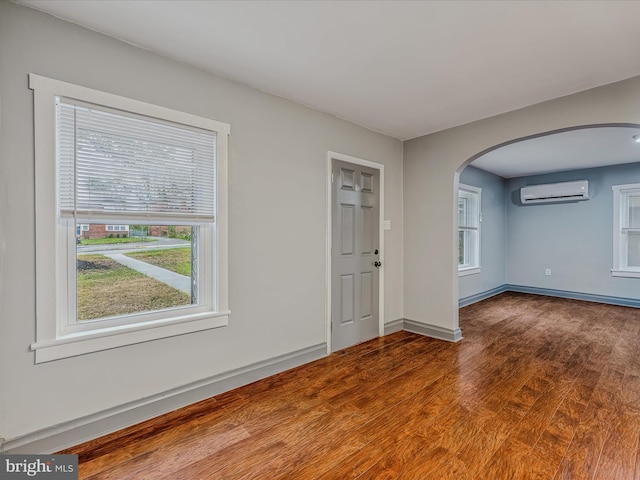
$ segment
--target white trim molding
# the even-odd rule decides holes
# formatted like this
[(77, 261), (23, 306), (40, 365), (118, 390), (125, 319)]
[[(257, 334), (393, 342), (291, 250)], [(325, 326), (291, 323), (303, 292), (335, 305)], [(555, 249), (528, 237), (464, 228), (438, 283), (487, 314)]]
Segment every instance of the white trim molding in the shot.
[(398, 332), (404, 330), (404, 319), (400, 318), (385, 324), (385, 335), (387, 335)]
[(640, 184), (612, 185), (613, 195), (613, 257), (611, 275), (615, 277), (640, 278), (640, 266), (629, 266), (628, 257), (629, 248), (628, 243), (630, 234), (638, 235), (640, 232), (640, 227), (629, 228), (629, 224), (628, 216), (630, 207), (629, 202), (630, 197), (636, 198), (640, 197)]
[[(36, 338), (30, 349), (35, 352), (35, 362), (40, 363), (162, 338), (227, 326), (229, 321), (228, 290), (228, 138), (231, 127), (225, 123), (34, 74), (29, 74), (29, 86), (34, 92), (35, 205), (36, 211)], [(202, 237), (210, 247), (200, 253), (202, 265), (211, 266), (206, 273), (205, 294), (201, 304), (129, 315), (80, 324), (75, 318), (75, 280), (76, 238), (75, 219), (60, 219), (57, 193), (56, 122), (56, 98), (68, 98), (181, 125), (207, 130), (216, 133), (216, 221), (200, 228)]]
[[(470, 241), (471, 245), (465, 242), (465, 258), (471, 262), (463, 265), (458, 264), (458, 276), (465, 276), (481, 273), (481, 233), (482, 211), (482, 188), (459, 183), (458, 186), (458, 213), (457, 217), (458, 221), (458, 242), (461, 230), (466, 232), (467, 237)], [(476, 227), (462, 226), (459, 223), (459, 204), (461, 196), (468, 200), (467, 208), (471, 207)]]
[(459, 269), (458, 271), (458, 275), (459, 277), (477, 274), (481, 273), (481, 268), (479, 267), (467, 267), (469, 268)]
[(451, 342), (457, 342), (463, 339), (460, 328), (450, 329), (434, 325), (424, 323), (404, 318), (404, 330), (414, 333), (429, 337)]
[(611, 275), (617, 277), (638, 278), (640, 278), (640, 270), (638, 271), (624, 270), (616, 270), (612, 269), (611, 271)]

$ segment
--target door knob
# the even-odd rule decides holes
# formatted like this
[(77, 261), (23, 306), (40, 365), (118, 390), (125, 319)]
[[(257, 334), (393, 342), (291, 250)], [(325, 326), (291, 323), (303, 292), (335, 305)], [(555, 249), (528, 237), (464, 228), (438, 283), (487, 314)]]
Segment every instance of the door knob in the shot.
[(375, 267), (378, 268), (383, 264), (379, 261), (375, 261), (374, 264)]

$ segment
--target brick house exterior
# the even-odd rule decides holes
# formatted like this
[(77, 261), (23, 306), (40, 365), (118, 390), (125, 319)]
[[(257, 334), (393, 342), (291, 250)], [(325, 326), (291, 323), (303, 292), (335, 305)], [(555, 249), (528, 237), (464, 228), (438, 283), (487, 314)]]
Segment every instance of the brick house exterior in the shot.
[[(96, 239), (109, 237), (110, 235), (114, 237), (130, 237), (130, 225), (115, 225), (93, 224), (78, 224), (76, 230), (77, 236), (82, 239)], [(148, 227), (148, 236), (159, 237), (169, 237), (170, 227), (165, 225), (152, 225)], [(179, 234), (190, 231), (190, 227), (182, 226), (176, 226), (174, 233)]]
[(120, 236), (121, 237), (129, 237), (129, 225), (115, 225), (93, 224), (77, 224), (76, 231), (77, 236), (83, 239), (90, 239), (105, 238), (111, 235), (114, 237)]

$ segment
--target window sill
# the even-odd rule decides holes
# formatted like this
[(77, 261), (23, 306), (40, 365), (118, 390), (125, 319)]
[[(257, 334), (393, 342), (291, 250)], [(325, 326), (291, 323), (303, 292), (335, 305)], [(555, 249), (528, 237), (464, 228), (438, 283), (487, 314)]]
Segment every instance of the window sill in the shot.
[(622, 270), (611, 270), (611, 275), (615, 277), (640, 278), (640, 271)]
[(159, 339), (227, 326), (230, 312), (218, 312), (190, 316), (186, 318), (165, 320), (160, 322), (149, 322), (109, 328), (59, 336), (53, 339), (38, 342), (31, 345), (31, 350), (36, 352), (36, 364), (80, 355)]
[(479, 267), (472, 267), (468, 268), (460, 269), (458, 271), (458, 277), (472, 275), (481, 273), (481, 268)]

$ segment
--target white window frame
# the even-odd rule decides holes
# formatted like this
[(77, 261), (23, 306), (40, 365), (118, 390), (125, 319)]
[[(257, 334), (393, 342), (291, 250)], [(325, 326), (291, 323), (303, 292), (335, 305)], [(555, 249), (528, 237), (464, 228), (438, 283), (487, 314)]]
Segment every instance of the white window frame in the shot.
[(635, 184), (617, 185), (612, 186), (613, 194), (613, 266), (611, 272), (612, 276), (636, 278), (640, 278), (640, 267), (629, 266), (627, 258), (628, 250), (627, 244), (628, 238), (627, 232), (631, 231), (640, 233), (640, 228), (629, 229), (625, 227), (626, 223), (625, 218), (628, 214), (628, 196), (631, 194), (636, 195), (640, 195), (640, 183)]
[[(225, 123), (33, 74), (29, 74), (29, 86), (34, 92), (34, 122), (36, 202), (36, 341), (31, 346), (38, 363), (194, 332), (226, 326), (229, 320), (228, 295), (228, 138), (231, 127)], [(216, 221), (211, 229), (213, 252), (202, 252), (209, 267), (214, 291), (206, 293), (211, 300), (197, 312), (180, 308), (158, 311), (138, 322), (119, 322), (97, 321), (69, 329), (68, 316), (70, 290), (75, 300), (75, 282), (69, 282), (69, 265), (75, 263), (76, 229), (60, 221), (58, 214), (56, 188), (57, 169), (56, 164), (56, 97), (66, 97), (127, 112), (216, 132)]]
[[(461, 192), (467, 195), (477, 203), (477, 229), (472, 229), (478, 233), (475, 234), (476, 240), (470, 247), (471, 251), (470, 256), (473, 260), (472, 264), (458, 265), (458, 276), (465, 276), (481, 273), (480, 253), (481, 235), (481, 223), (482, 219), (481, 206), (481, 188), (463, 184), (459, 184), (458, 193), (458, 199)], [(458, 235), (461, 230), (460, 225), (458, 228)]]

